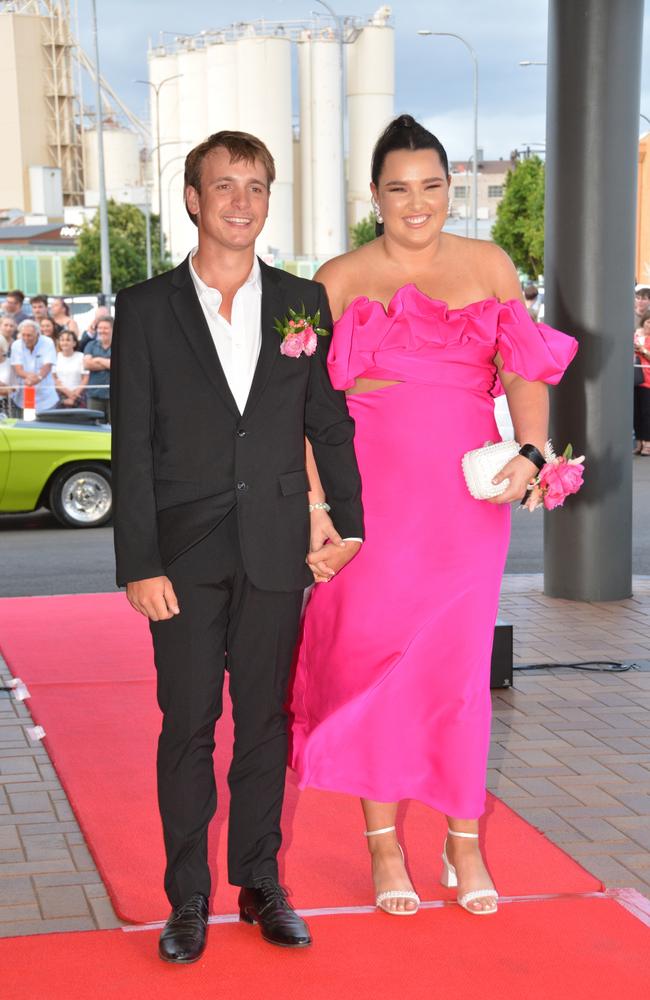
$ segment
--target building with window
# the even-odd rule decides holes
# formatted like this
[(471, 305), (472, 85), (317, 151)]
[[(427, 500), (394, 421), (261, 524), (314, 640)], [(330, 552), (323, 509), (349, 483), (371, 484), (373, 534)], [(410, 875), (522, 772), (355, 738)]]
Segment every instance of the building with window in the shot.
[(12, 225), (0, 226), (0, 293), (15, 288), (21, 288), (26, 295), (42, 294), (62, 295), (64, 291), (65, 261), (76, 253), (78, 227), (58, 224)]
[[(514, 165), (512, 159), (484, 160), (479, 148), (478, 165), (478, 220), (492, 223), (496, 217), (497, 207), (504, 194), (506, 177)], [(449, 166), (452, 177), (451, 204), (451, 216), (456, 219), (469, 219), (472, 214), (472, 201), (473, 167), (471, 159), (466, 161), (452, 161)]]

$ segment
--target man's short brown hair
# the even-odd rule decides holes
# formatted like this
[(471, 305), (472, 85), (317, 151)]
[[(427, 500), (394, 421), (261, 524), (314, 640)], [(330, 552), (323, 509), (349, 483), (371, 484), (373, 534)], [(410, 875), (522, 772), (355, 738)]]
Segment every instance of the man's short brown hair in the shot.
[(208, 154), (217, 148), (224, 147), (229, 153), (232, 162), (244, 161), (250, 163), (258, 159), (266, 170), (269, 189), (275, 178), (275, 165), (271, 153), (263, 142), (251, 134), (245, 132), (224, 130), (213, 134), (189, 152), (185, 160), (184, 181), (184, 194), (186, 209), (193, 224), (198, 225), (197, 216), (188, 209), (186, 196), (187, 188), (192, 186), (199, 194), (201, 190), (201, 174), (203, 161)]

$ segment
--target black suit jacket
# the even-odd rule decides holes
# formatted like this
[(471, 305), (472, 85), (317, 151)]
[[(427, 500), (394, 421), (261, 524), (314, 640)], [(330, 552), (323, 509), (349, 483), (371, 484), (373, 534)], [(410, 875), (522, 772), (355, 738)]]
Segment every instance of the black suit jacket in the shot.
[(225, 377), (191, 277), (187, 258), (178, 268), (118, 293), (111, 368), (111, 402), (113, 445), (114, 530), (118, 585), (163, 574), (174, 558), (210, 531), (236, 505), (241, 549), (247, 576), (260, 589), (285, 591), (303, 588), (312, 578), (304, 562), (310, 536), (303, 437), (310, 439), (335, 525), (342, 535), (364, 537), (360, 480), (353, 447), (354, 424), (348, 414), (344, 394), (332, 388), (325, 363), (330, 338), (320, 337), (314, 356), (286, 357), (280, 354), (281, 338), (272, 325), (275, 318), (285, 318), (290, 307), (312, 315), (320, 308), (322, 326), (330, 328), (331, 318), (323, 286), (260, 263), (262, 280), (261, 349), (245, 411), (240, 414)]

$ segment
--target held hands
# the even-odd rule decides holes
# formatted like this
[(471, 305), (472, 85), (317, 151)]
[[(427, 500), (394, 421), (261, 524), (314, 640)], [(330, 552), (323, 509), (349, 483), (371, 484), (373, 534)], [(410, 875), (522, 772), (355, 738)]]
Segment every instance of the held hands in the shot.
[(351, 541), (343, 541), (336, 530), (330, 517), (325, 510), (314, 510), (310, 515), (311, 528), (310, 543), (310, 551), (306, 561), (313, 574), (316, 583), (327, 582), (345, 565), (355, 556), (360, 547), (360, 543)]
[(161, 621), (170, 619), (181, 612), (170, 580), (165, 576), (160, 576), (127, 583), (126, 591), (127, 598), (134, 609), (153, 621)]
[(538, 473), (537, 467), (533, 462), (521, 455), (516, 455), (491, 481), (496, 485), (508, 478), (509, 484), (506, 490), (498, 496), (489, 499), (488, 503), (502, 504), (520, 500), (527, 492), (527, 485)]

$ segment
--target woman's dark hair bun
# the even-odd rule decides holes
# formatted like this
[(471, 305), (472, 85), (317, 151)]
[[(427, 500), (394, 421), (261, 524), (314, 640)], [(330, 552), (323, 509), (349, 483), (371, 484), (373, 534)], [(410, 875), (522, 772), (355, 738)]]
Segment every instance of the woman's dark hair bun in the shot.
[(403, 114), (391, 122), (389, 128), (400, 128), (407, 129), (420, 127), (415, 119), (410, 114)]

